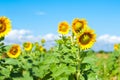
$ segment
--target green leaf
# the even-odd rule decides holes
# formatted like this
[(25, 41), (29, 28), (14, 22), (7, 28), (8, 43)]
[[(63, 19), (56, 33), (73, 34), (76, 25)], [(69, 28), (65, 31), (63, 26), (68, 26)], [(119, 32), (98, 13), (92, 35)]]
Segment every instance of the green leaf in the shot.
[(66, 72), (64, 73), (71, 75), (69, 74), (74, 74), (76, 71), (76, 67), (74, 66), (67, 66)]
[(33, 80), (33, 78), (31, 77), (29, 72), (27, 71), (23, 71), (23, 76), (22, 80)]
[(1, 37), (0, 40), (0, 42), (4, 40), (4, 37)]
[(33, 67), (32, 69), (35, 77), (36, 76), (42, 78), (50, 72), (49, 69), (49, 65), (46, 65), (40, 64), (39, 67)]
[(0, 80), (4, 80), (5, 78), (5, 76), (0, 76)]
[(9, 77), (10, 73), (10, 72), (9, 68), (2, 68), (0, 71), (0, 73), (6, 77)]
[(7, 58), (5, 60), (5, 64), (17, 65), (19, 63), (17, 59)]
[(0, 46), (3, 46), (5, 44), (2, 42), (0, 42)]
[(61, 64), (57, 67), (55, 68), (57, 68), (56, 71), (53, 72), (52, 77), (55, 78), (59, 76), (65, 72), (67, 68), (64, 64)]
[(47, 64), (58, 63), (59, 62), (58, 58), (54, 55), (46, 55), (44, 59), (43, 64)]

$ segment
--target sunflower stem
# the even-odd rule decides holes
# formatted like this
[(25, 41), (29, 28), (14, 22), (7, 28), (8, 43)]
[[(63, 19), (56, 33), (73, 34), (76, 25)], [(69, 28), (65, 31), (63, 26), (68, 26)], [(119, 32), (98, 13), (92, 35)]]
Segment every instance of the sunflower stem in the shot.
[[(118, 66), (119, 66), (118, 70), (120, 70), (120, 54), (119, 52), (118, 61)], [(120, 76), (120, 72), (119, 71), (118, 76)]]
[(74, 33), (72, 33), (72, 39), (71, 40), (73, 46), (74, 44)]
[(80, 67), (81, 63), (80, 56), (80, 48), (78, 48), (77, 59), (76, 72), (76, 80), (80, 80)]

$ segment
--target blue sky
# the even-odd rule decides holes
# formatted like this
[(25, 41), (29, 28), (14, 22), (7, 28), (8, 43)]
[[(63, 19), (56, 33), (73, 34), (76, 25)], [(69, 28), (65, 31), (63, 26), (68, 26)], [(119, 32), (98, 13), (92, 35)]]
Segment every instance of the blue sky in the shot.
[(57, 33), (57, 26), (59, 22), (64, 21), (68, 21), (71, 25), (72, 20), (75, 18), (86, 18), (90, 27), (94, 29), (98, 35), (108, 34), (113, 35), (120, 35), (119, 31), (120, 29), (120, 25), (119, 21), (120, 17), (120, 4), (119, 6), (120, 1), (118, 0), (0, 0), (0, 16), (5, 16), (9, 17), (12, 21), (13, 27), (13, 29), (24, 29), (31, 30), (34, 34), (35, 35), (41, 34), (41, 35), (49, 33)]
[[(88, 21), (88, 25), (93, 29), (96, 31), (97, 37), (97, 42), (95, 45), (95, 49), (98, 50), (102, 49), (111, 50), (113, 49), (113, 44), (116, 43), (120, 42), (120, 4), (119, 6), (120, 0), (0, 0), (0, 16), (6, 16), (11, 19), (13, 31), (11, 33), (7, 38), (7, 42), (15, 42), (21, 40), (20, 42), (24, 41), (25, 40), (31, 40), (31, 38), (34, 38), (33, 41), (38, 40), (40, 39), (41, 35), (47, 39), (52, 40), (49, 38), (53, 38), (54, 39), (58, 33), (57, 34), (58, 23), (62, 21), (68, 21), (70, 25), (74, 18), (84, 18)], [(25, 37), (26, 34), (30, 34), (26, 36)], [(29, 33), (29, 31), (31, 32), (33, 33)]]

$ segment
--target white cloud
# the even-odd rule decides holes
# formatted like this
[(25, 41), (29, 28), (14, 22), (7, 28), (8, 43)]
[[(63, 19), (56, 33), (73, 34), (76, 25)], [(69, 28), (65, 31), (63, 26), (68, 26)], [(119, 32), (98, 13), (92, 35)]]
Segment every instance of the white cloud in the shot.
[[(33, 41), (34, 38), (30, 38), (29, 36), (32, 36), (30, 31), (28, 30), (20, 29), (22, 30), (13, 30), (6, 36), (5, 41), (6, 44), (17, 43), (21, 44), (22, 42), (27, 41)], [(34, 36), (33, 35), (33, 37), (34, 37)]]
[(45, 35), (41, 38), (43, 38), (48, 41), (55, 41), (53, 40), (58, 39), (58, 36), (51, 33)]
[[(46, 47), (48, 48), (55, 45), (55, 40), (60, 38), (58, 36), (60, 35), (56, 35), (51, 33), (41, 36), (41, 35), (36, 36), (32, 35), (32, 32), (28, 30), (20, 29), (22, 30), (13, 30), (6, 36), (5, 41), (6, 44), (12, 44), (16, 43), (21, 44), (26, 41), (37, 42), (35, 41), (39, 42), (43, 37), (46, 41)], [(120, 43), (120, 36), (117, 36), (105, 34), (106, 35), (102, 35), (98, 37), (96, 42), (94, 46), (93, 47), (94, 50), (96, 51), (103, 50), (108, 51), (112, 51), (113, 49), (113, 45), (116, 43)]]
[(103, 35), (102, 35), (97, 38), (97, 41), (93, 47), (94, 50), (99, 51), (99, 50), (112, 51), (113, 49), (113, 45), (116, 43), (120, 43), (120, 36), (116, 36), (107, 34)]
[(51, 33), (41, 36), (41, 35), (36, 36), (32, 35), (32, 32), (28, 30), (20, 29), (22, 30), (12, 30), (5, 38), (5, 43), (8, 44), (15, 44), (13, 43), (21, 44), (26, 41), (30, 41), (33, 42), (40, 41), (43, 37), (46, 41), (50, 42), (53, 42), (56, 38), (57, 40), (57, 35), (55, 35)]
[(104, 34), (106, 35), (99, 36), (97, 40), (98, 41), (103, 41), (109, 43), (120, 43), (120, 36), (110, 36), (112, 35)]

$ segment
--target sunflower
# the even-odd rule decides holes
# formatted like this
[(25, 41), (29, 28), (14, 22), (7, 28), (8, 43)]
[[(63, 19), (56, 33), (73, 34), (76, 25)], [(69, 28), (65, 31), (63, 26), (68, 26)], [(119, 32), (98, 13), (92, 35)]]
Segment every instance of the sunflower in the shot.
[(39, 51), (42, 52), (46, 52), (46, 49), (42, 46), (40, 44), (39, 49)]
[(12, 46), (8, 52), (7, 51), (7, 55), (11, 58), (16, 58), (20, 55), (21, 51), (21, 49), (19, 45), (17, 44), (16, 44), (12, 45)]
[(0, 18), (0, 38), (3, 37), (9, 33), (11, 29), (11, 23), (9, 19), (7, 17), (3, 16), (1, 17)]
[(42, 53), (44, 51), (44, 47), (43, 46), (39, 46), (39, 49)]
[(79, 35), (78, 34), (77, 40), (79, 45), (82, 50), (85, 50), (92, 47), (96, 40), (96, 33), (95, 35), (93, 30), (87, 30), (85, 31)]
[(45, 39), (41, 39), (41, 43), (44, 44), (46, 42)]
[(118, 50), (119, 48), (119, 44), (114, 44), (114, 50)]
[(30, 51), (32, 48), (32, 43), (30, 42), (25, 42), (23, 45), (23, 46), (26, 51)]
[(82, 32), (86, 27), (87, 29), (87, 21), (85, 19), (81, 19), (75, 18), (72, 23), (72, 30), (75, 35)]
[(68, 23), (64, 21), (65, 22), (61, 22), (58, 27), (58, 31), (59, 33), (65, 35), (63, 34), (68, 34), (69, 30), (69, 28), (70, 28)]

